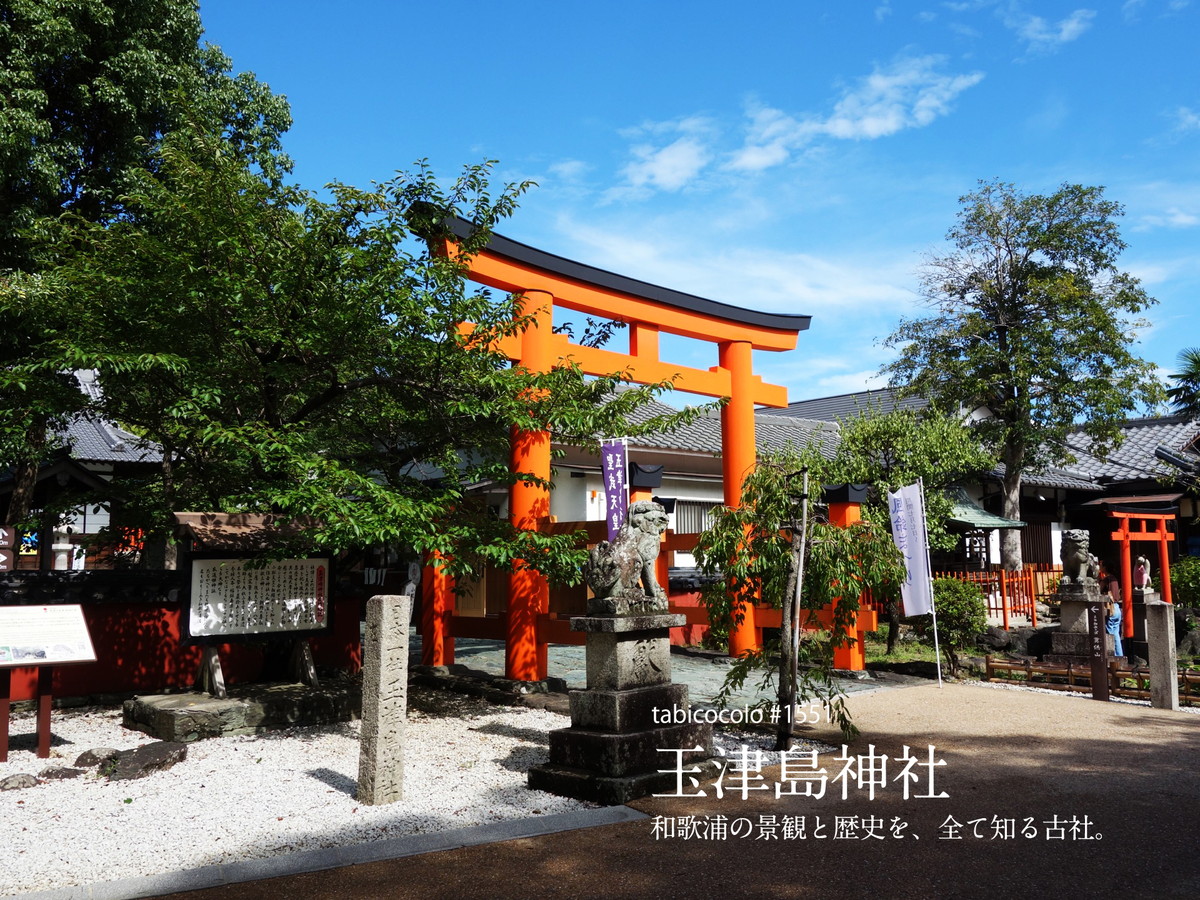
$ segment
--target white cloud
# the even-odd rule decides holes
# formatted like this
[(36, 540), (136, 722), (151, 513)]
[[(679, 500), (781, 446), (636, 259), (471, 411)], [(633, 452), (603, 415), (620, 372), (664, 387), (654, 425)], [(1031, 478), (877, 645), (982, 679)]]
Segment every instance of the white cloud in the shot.
[(570, 182), (578, 181), (593, 167), (585, 161), (573, 159), (569, 159), (554, 163), (548, 166), (548, 173), (563, 181)]
[(1200, 224), (1200, 216), (1194, 213), (1183, 210), (1178, 207), (1170, 207), (1160, 214), (1143, 216), (1141, 222), (1148, 227), (1187, 228)]
[(1077, 39), (1091, 27), (1092, 21), (1097, 15), (1094, 10), (1078, 9), (1055, 24), (1041, 17), (1026, 13), (1014, 4), (1007, 9), (1003, 17), (1004, 24), (1015, 32), (1024, 41), (1032, 52), (1049, 51)]
[[(626, 180), (624, 186), (609, 192), (609, 198), (630, 195), (639, 195), (651, 190), (680, 191), (692, 184), (713, 158), (711, 146), (715, 130), (713, 123), (705, 117), (694, 116), (663, 122), (649, 122), (621, 132), (622, 136), (638, 141), (629, 148), (633, 159), (620, 171)], [(678, 135), (673, 141), (663, 144), (663, 139)]]
[(1145, 4), (1146, 0), (1127, 0), (1123, 4), (1121, 9), (1123, 17), (1128, 21), (1135, 21), (1141, 9)]
[(1188, 107), (1180, 107), (1176, 113), (1176, 130), (1183, 131), (1190, 131), (1200, 129), (1200, 114)]
[(669, 191), (680, 190), (692, 181), (712, 158), (709, 150), (695, 137), (682, 137), (664, 147), (658, 148), (648, 144), (636, 145), (630, 149), (636, 159), (624, 168), (623, 173), (630, 184), (636, 187), (647, 186)]
[(756, 171), (785, 162), (792, 153), (822, 136), (846, 140), (871, 140), (891, 135), (908, 128), (924, 127), (951, 111), (953, 101), (963, 92), (981, 81), (984, 76), (981, 72), (950, 76), (936, 71), (945, 61), (940, 56), (902, 57), (886, 67), (876, 67), (875, 71), (844, 92), (827, 117), (808, 116), (797, 118), (777, 109), (760, 107), (751, 109), (745, 145), (730, 158), (727, 168), (740, 171)]
[(823, 377), (816, 380), (816, 390), (812, 397), (833, 396), (841, 394), (855, 393), (885, 387), (888, 383), (886, 377), (881, 376), (877, 370), (868, 370)]
[(808, 254), (750, 247), (714, 248), (710, 242), (671, 244), (662, 235), (680, 230), (660, 222), (642, 224), (654, 235), (653, 240), (635, 229), (586, 224), (560, 218), (556, 231), (578, 248), (566, 254), (596, 266), (653, 283), (741, 307), (785, 313), (844, 316), (857, 311), (900, 313), (914, 308), (918, 300), (913, 291), (913, 258), (906, 250), (891, 260), (824, 257)]
[(875, 8), (874, 15), (877, 22), (882, 22), (894, 12), (890, 4), (890, 0), (885, 0)]
[(1132, 217), (1135, 231), (1148, 231), (1154, 229), (1187, 229), (1200, 225), (1200, 184), (1183, 181), (1157, 181), (1129, 186), (1125, 193), (1128, 204), (1134, 211)]

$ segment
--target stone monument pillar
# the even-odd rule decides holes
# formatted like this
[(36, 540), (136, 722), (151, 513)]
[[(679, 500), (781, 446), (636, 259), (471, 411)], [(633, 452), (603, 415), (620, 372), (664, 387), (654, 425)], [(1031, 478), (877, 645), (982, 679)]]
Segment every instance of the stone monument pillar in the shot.
[(368, 601), (366, 625), (363, 642), (363, 659), (362, 718), (357, 799), (364, 804), (380, 805), (400, 800), (403, 796), (403, 748), (406, 719), (409, 634), (412, 600), (410, 596), (372, 596)]
[(1151, 706), (1158, 709), (1179, 710), (1177, 652), (1175, 636), (1174, 606), (1161, 600), (1152, 592), (1146, 591), (1146, 628), (1149, 655)]
[(709, 761), (713, 755), (711, 725), (690, 722), (686, 686), (671, 683), (669, 628), (685, 624), (686, 617), (667, 613), (667, 596), (654, 577), (660, 535), (666, 528), (667, 516), (660, 505), (647, 500), (632, 504), (625, 524), (612, 544), (604, 541), (592, 551), (584, 574), (595, 595), (589, 599), (589, 615), (571, 618), (571, 629), (586, 634), (587, 690), (570, 692), (572, 727), (550, 732), (550, 761), (529, 771), (529, 787), (608, 805), (620, 804), (644, 795), (677, 789), (679, 768)]

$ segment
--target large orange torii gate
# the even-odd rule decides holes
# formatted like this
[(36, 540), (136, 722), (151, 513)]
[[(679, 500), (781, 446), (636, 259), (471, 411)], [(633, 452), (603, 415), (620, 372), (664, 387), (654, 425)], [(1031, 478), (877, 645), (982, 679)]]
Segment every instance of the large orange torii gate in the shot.
[[(593, 376), (627, 371), (632, 381), (646, 383), (670, 380), (678, 390), (706, 396), (731, 398), (721, 412), (723, 491), (726, 505), (739, 503), (743, 479), (756, 467), (755, 406), (786, 407), (786, 388), (766, 383), (753, 373), (752, 350), (787, 351), (795, 348), (799, 331), (808, 329), (811, 317), (748, 310), (672, 290), (581, 264), (493, 234), (485, 248), (465, 261), (467, 276), (481, 284), (520, 296), (521, 312), (530, 318), (530, 328), (498, 345), (508, 358), (531, 372), (546, 372), (568, 359)], [(547, 677), (547, 644), (538, 640), (538, 617), (549, 612), (549, 585), (538, 572), (518, 567), (509, 577), (506, 635), (506, 677), (519, 680), (541, 680)], [(449, 622), (454, 603), (448, 580), (435, 569), (427, 581), (423, 619), (423, 661), (434, 666), (454, 661)], [(581, 346), (552, 331), (555, 306), (627, 324), (629, 333), (628, 352)], [(510, 468), (548, 482), (551, 476), (550, 433), (546, 430), (514, 433)], [(664, 332), (717, 344), (719, 364), (706, 370), (666, 363), (659, 359), (659, 335)], [(549, 491), (535, 484), (520, 481), (510, 488), (510, 519), (517, 528), (535, 530), (549, 524)], [(731, 636), (730, 652), (735, 656), (759, 644), (752, 606)], [(475, 227), (463, 219), (448, 220), (450, 235), (441, 249), (453, 255), (457, 238), (467, 238)]]

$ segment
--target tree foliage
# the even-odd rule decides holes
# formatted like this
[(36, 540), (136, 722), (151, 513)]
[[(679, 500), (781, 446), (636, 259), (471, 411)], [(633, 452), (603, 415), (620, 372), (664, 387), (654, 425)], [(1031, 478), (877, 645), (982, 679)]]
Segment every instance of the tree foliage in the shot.
[[(801, 473), (807, 470), (812, 490), (818, 494), (831, 469), (814, 445), (796, 452), (763, 457), (745, 481), (739, 506), (715, 508), (711, 525), (699, 538), (695, 554), (704, 572), (724, 574), (724, 581), (707, 586), (702, 597), (714, 632), (726, 635), (741, 619), (743, 605), (761, 602), (786, 611), (796, 584), (799, 562), (796, 545), (800, 534)], [(782, 688), (798, 702), (819, 698), (848, 737), (854, 730), (832, 670), (833, 649), (855, 639), (847, 629), (859, 607), (858, 598), (866, 590), (886, 592), (903, 579), (902, 562), (888, 532), (868, 519), (847, 528), (835, 527), (816, 515), (809, 521), (801, 603), (801, 622), (807, 621), (807, 613), (832, 604), (834, 612), (833, 628), (800, 643), (798, 683)], [(764, 686), (773, 676), (772, 658), (787, 659), (790, 650), (776, 641), (765, 641), (762, 649), (737, 659), (718, 699), (726, 700), (756, 668), (764, 669)], [(791, 666), (785, 664), (780, 671), (789, 674)]]
[(1200, 557), (1192, 556), (1181, 556), (1170, 568), (1169, 575), (1174, 602), (1182, 606), (1196, 608), (1200, 607)]
[(7, 101), (0, 110), (0, 124), (5, 135), (0, 156), (0, 268), (28, 268), (29, 243), (21, 237), (38, 219), (69, 210), (91, 221), (106, 221), (119, 214), (128, 174), (151, 163), (154, 142), (180, 125), (182, 109), (200, 111), (234, 148), (278, 174), (288, 166), (279, 152), (279, 137), (291, 124), (287, 104), (249, 74), (232, 76), (230, 61), (215, 47), (199, 44), (202, 29), (196, 4), (169, 0), (7, 0), (0, 7), (0, 78)]
[[(138, 172), (154, 168), (158, 142), (182, 124), (198, 122), (277, 183), (291, 165), (280, 149), (280, 136), (291, 125), (288, 104), (249, 74), (232, 75), (230, 61), (216, 47), (198, 44), (202, 31), (196, 3), (170, 0), (2, 0), (0, 10), (0, 134), (0, 270), (38, 271), (34, 251), (38, 226), (65, 213), (96, 223), (110, 223), (125, 213), (123, 200)], [(37, 364), (55, 354), (52, 319), (59, 309), (58, 299), (42, 290), (36, 304), (6, 303), (0, 354), (0, 464), (13, 468), (15, 488), (8, 510), (9, 525), (26, 519), (39, 464), (56, 445), (55, 430), (81, 409), (82, 398), (69, 376)]]
[(995, 455), (984, 450), (975, 431), (957, 417), (932, 408), (922, 410), (896, 409), (889, 411), (873, 408), (840, 422), (840, 438), (831, 474), (839, 482), (871, 485), (866, 506), (868, 519), (884, 523), (888, 521), (886, 492), (921, 479), (924, 483), (930, 545), (932, 549), (948, 550), (955, 546), (959, 537), (947, 529), (947, 521), (952, 511), (952, 502), (945, 489), (962, 482), (976, 479), (992, 470), (996, 462)]
[(1185, 415), (1192, 419), (1200, 419), (1200, 346), (1181, 350), (1177, 360), (1180, 371), (1169, 376), (1175, 385), (1166, 391), (1176, 414)]
[[(67, 216), (50, 228), (40, 274), (11, 280), (4, 303), (33, 310), (54, 297), (47, 354), (36, 364), (41, 371), (98, 368), (105, 397), (94, 411), (162, 445), (168, 465), (154, 482), (127, 485), (126, 513), (141, 513), (141, 526), (163, 530), (173, 509), (270, 512), (320, 521), (305, 537), (307, 544), (336, 549), (386, 542), (447, 555), (456, 571), (523, 560), (556, 580), (576, 580), (581, 556), (572, 537), (517, 532), (473, 493), (472, 485), (512, 483), (508, 465), (512, 430), (550, 429), (559, 441), (587, 446), (600, 434), (632, 434), (663, 427), (661, 420), (634, 427), (624, 417), (662, 386), (614, 391), (618, 378), (589, 379), (569, 365), (541, 375), (512, 366), (493, 344), (530, 326), (515, 299), (472, 288), (464, 276), (464, 262), (487, 242), (492, 224), (512, 211), (527, 185), (507, 185), (492, 196), (487, 165), (471, 167), (445, 191), (426, 167), (366, 191), (334, 184), (329, 203), (296, 188), (281, 187), (217, 136), (198, 127), (178, 129), (163, 139), (149, 167), (133, 174), (122, 217), (106, 226)], [(436, 252), (444, 218), (456, 213), (478, 226), (457, 259)]]
[[(995, 468), (996, 456), (983, 449), (973, 428), (956, 417), (931, 408), (920, 410), (867, 408), (858, 415), (842, 421), (839, 446), (833, 464), (833, 476), (837, 481), (870, 485), (864, 516), (873, 521), (889, 524), (887, 492), (920, 479), (924, 486), (927, 526), (931, 550), (952, 550), (960, 538), (946, 526), (954, 505), (947, 489), (958, 483), (977, 479)], [(885, 602), (889, 624), (887, 652), (894, 653), (901, 617), (900, 596), (897, 592), (877, 597)]]
[[(1094, 440), (1093, 451), (1101, 455), (1119, 439), (1119, 424), (1139, 402), (1156, 403), (1162, 394), (1151, 364), (1135, 356), (1130, 349), (1141, 321), (1133, 318), (1154, 303), (1134, 277), (1118, 269), (1117, 262), (1124, 245), (1116, 222), (1123, 207), (1104, 198), (1103, 188), (1065, 184), (1049, 195), (1027, 194), (1008, 184), (992, 180), (960, 199), (958, 222), (947, 234), (956, 249), (929, 259), (922, 275), (923, 293), (932, 311), (929, 316), (903, 320), (885, 345), (901, 349), (897, 360), (885, 368), (894, 386), (925, 397), (947, 410), (987, 408), (991, 416), (976, 424), (982, 437), (999, 450), (1004, 467), (1004, 516), (1020, 519), (1020, 484), (1023, 471), (1072, 461), (1064, 443), (1068, 432), (1079, 426)], [(1015, 569), (1021, 565), (1019, 535), (1011, 529), (1002, 536), (1005, 565)]]

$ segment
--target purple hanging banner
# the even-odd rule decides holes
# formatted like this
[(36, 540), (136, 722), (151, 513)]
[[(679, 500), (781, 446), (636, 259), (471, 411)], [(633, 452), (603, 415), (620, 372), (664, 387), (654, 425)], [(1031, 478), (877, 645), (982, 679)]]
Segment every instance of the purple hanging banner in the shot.
[(627, 450), (624, 438), (601, 442), (602, 472), (604, 483), (606, 519), (608, 540), (613, 541), (625, 520), (628, 506), (627, 463)]

